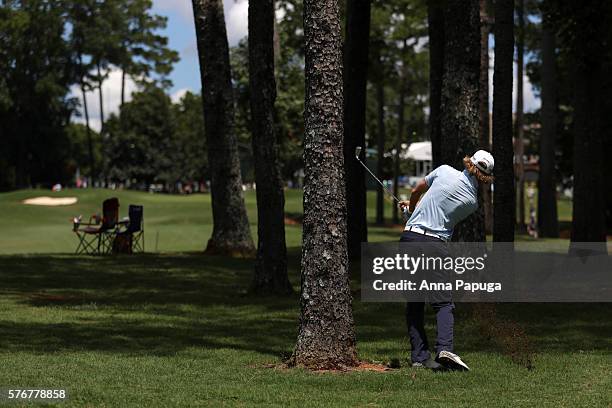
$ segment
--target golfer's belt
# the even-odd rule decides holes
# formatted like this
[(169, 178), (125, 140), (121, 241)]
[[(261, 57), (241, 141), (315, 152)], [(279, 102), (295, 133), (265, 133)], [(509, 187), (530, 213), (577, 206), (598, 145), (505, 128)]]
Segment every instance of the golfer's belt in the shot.
[(447, 241), (445, 239), (434, 233), (427, 232), (427, 231), (421, 228), (414, 226), (407, 226), (404, 231), (407, 231), (412, 232), (431, 237), (439, 239), (443, 241)]

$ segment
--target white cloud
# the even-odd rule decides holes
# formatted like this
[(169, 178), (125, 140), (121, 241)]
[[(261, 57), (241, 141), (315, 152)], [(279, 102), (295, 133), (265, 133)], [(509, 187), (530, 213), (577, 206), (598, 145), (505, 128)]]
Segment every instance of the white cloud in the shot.
[(171, 99), (173, 103), (178, 103), (184, 96), (187, 92), (191, 92), (191, 89), (185, 88), (183, 88), (176, 91), (171, 95)]
[(193, 22), (193, 12), (192, 5), (191, 1), (187, 0), (153, 0), (153, 8), (155, 12), (162, 14), (166, 14), (161, 12), (177, 11), (180, 16), (186, 20), (186, 22)]
[(226, 25), (229, 45), (232, 46), (236, 45), (239, 41), (247, 35), (248, 31), (248, 0), (224, 0), (224, 8)]
[[(535, 95), (532, 85), (524, 69), (523, 80), (523, 96), (524, 112), (533, 112), (540, 108), (541, 102), (540, 98)], [(493, 95), (493, 86), (494, 64), (495, 57), (493, 48), (489, 48), (490, 63), (489, 76), (489, 110), (492, 111)], [(518, 66), (515, 61), (513, 64), (513, 92), (512, 96), (513, 104), (513, 112), (516, 111), (517, 89), (517, 77), (518, 79), (517, 70)]]
[[(104, 115), (106, 120), (112, 113), (118, 114), (121, 99), (121, 83), (122, 71), (117, 68), (113, 68), (104, 82), (102, 88)], [(101, 122), (99, 98), (99, 93), (97, 89), (86, 93), (86, 99), (89, 113), (90, 125), (95, 131), (100, 131), (101, 127)], [(73, 121), (77, 123), (85, 123), (85, 119), (83, 111), (82, 95), (80, 87), (75, 85), (71, 89), (71, 93), (78, 98), (81, 104), (79, 111), (81, 113), (80, 117), (73, 117)], [(137, 86), (134, 81), (127, 77), (125, 87), (125, 102), (130, 101), (132, 93), (137, 90)]]

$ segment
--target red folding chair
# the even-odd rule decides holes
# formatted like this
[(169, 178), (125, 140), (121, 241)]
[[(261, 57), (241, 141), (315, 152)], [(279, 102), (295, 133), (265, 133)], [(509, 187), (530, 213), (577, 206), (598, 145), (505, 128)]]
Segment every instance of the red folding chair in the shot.
[(101, 221), (97, 216), (91, 216), (88, 223), (74, 222), (73, 231), (79, 239), (79, 242), (76, 250), (76, 254), (87, 254), (91, 255), (111, 253), (119, 216), (119, 202), (117, 198), (111, 198), (103, 201), (103, 213)]

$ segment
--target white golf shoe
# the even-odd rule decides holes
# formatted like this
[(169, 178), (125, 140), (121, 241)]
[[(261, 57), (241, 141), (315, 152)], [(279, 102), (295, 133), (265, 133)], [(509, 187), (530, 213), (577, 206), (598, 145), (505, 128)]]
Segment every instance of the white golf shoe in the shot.
[(462, 370), (469, 371), (470, 369), (461, 359), (458, 355), (448, 351), (442, 351), (438, 354), (437, 361), (441, 364), (451, 369), (456, 370)]

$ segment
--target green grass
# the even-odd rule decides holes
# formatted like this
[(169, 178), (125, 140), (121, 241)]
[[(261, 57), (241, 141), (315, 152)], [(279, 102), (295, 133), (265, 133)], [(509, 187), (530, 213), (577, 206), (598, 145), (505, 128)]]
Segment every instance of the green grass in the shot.
[[(79, 195), (79, 205), (70, 207), (31, 207), (20, 204), (21, 199), (43, 194), (39, 191), (23, 191), (0, 195), (0, 252), (17, 254), (0, 256), (0, 387), (67, 388), (71, 398), (58, 406), (125, 407), (222, 406), (303, 406), (526, 407), (609, 407), (612, 402), (612, 322), (612, 304), (499, 304), (499, 316), (521, 323), (533, 345), (535, 369), (528, 370), (513, 362), (495, 340), (483, 336), (468, 304), (456, 306), (456, 349), (474, 370), (468, 373), (435, 373), (408, 368), (408, 345), (403, 322), (403, 305), (363, 303), (358, 300), (358, 270), (353, 269), (354, 308), (360, 359), (383, 362), (399, 357), (403, 368), (385, 373), (366, 372), (337, 374), (266, 368), (265, 364), (278, 363), (291, 352), (296, 337), (299, 312), (299, 297), (265, 298), (245, 295), (252, 273), (252, 260), (205, 256), (200, 253), (210, 233), (210, 203), (207, 195), (185, 197), (114, 191), (122, 203), (122, 216), (129, 203), (144, 203), (148, 246), (150, 250), (159, 231), (158, 253), (135, 256), (81, 257), (64, 254), (73, 250), (75, 244), (69, 220), (74, 214), (96, 212), (107, 190), (61, 192), (61, 195)], [(290, 279), (298, 291), (300, 227), (287, 227)], [(287, 212), (301, 213), (301, 196), (296, 192), (287, 192)], [(370, 237), (376, 240), (397, 240), (397, 230), (377, 227)], [(254, 195), (247, 194), (250, 220), (255, 220)], [(427, 329), (433, 338), (433, 316), (429, 316)], [(49, 254), (25, 255), (37, 252), (57, 252)]]
[[(194, 255), (147, 255), (135, 257), (93, 258), (53, 255), (0, 257), (0, 354), (1, 358), (0, 385), (11, 387), (68, 388), (71, 400), (62, 406), (241, 406), (484, 406), (605, 406), (611, 402), (612, 327), (609, 318), (612, 308), (608, 305), (502, 305), (500, 313), (524, 324), (537, 352), (533, 371), (513, 363), (492, 340), (482, 337), (466, 306), (457, 306), (456, 347), (473, 368), (472, 373), (434, 373), (407, 368), (386, 373), (319, 374), (298, 370), (283, 371), (263, 367), (268, 363), (277, 363), (291, 352), (296, 333), (298, 314), (298, 297), (280, 299), (243, 296), (251, 274), (251, 261)], [(403, 327), (403, 306), (399, 304), (367, 304), (354, 302), (359, 355), (364, 360), (383, 361), (396, 357), (407, 367), (408, 346)], [(292, 253), (291, 280), (297, 284), (297, 254)], [(427, 326), (433, 336), (434, 326)]]
[[(72, 217), (82, 214), (85, 221), (94, 213), (101, 213), (101, 203), (105, 198), (118, 197), (120, 202), (120, 216), (127, 216), (128, 204), (143, 204), (144, 208), (146, 249), (151, 252), (192, 251), (203, 251), (212, 231), (212, 215), (210, 195), (201, 194), (188, 196), (153, 194), (123, 190), (119, 191), (91, 189), (87, 190), (66, 190), (59, 193), (37, 190), (23, 190), (10, 193), (0, 194), (0, 253), (68, 253), (74, 251), (77, 242), (72, 230)], [(29, 206), (21, 204), (24, 199), (43, 195), (61, 197), (76, 196), (79, 200), (76, 205), (59, 207)], [(301, 194), (289, 190), (286, 199), (287, 212), (301, 213)], [(249, 192), (246, 197), (252, 234), (255, 234), (256, 210), (254, 192)], [(299, 227), (287, 226), (288, 246), (299, 246), (300, 238)]]
[[(198, 252), (204, 249), (212, 231), (212, 215), (210, 194), (198, 194), (189, 196), (154, 194), (121, 190), (116, 191), (99, 189), (88, 190), (65, 190), (60, 193), (53, 193), (41, 190), (24, 190), (8, 193), (0, 193), (0, 254), (69, 253), (74, 252), (77, 242), (75, 235), (71, 232), (73, 216), (83, 215), (85, 222), (93, 214), (101, 212), (101, 204), (104, 199), (111, 197), (118, 197), (120, 201), (120, 216), (126, 216), (129, 204), (144, 204), (146, 252)], [(396, 241), (403, 226), (374, 226), (375, 214), (375, 192), (368, 192), (369, 241)], [(51, 207), (24, 205), (22, 200), (44, 195), (58, 197), (67, 197), (74, 196), (78, 198), (77, 204), (71, 206)], [(301, 191), (287, 189), (285, 211), (289, 216), (302, 215), (302, 196)], [(253, 238), (256, 239), (256, 200), (254, 191), (248, 191), (245, 196)], [(287, 246), (291, 248), (299, 247), (301, 243), (301, 229), (299, 225), (286, 225)], [(387, 220), (391, 219), (392, 202), (385, 200), (385, 216)], [(526, 235), (519, 235), (516, 240), (530, 242), (534, 241)], [(560, 203), (560, 211), (568, 205)], [(560, 240), (565, 246), (567, 241)]]
[[(557, 201), (557, 208), (558, 218), (561, 229), (569, 229), (571, 224), (572, 216), (572, 200), (562, 195), (561, 195)], [(526, 185), (525, 191), (524, 202), (525, 216), (524, 223), (529, 225), (530, 219), (530, 201), (527, 192), (528, 188)], [(534, 187), (534, 193), (532, 203), (537, 213), (538, 203), (538, 189)], [(516, 201), (516, 205), (519, 206), (519, 198), (517, 194)], [(518, 216), (517, 220), (521, 218)]]
[[(177, 195), (153, 194), (121, 190), (115, 191), (99, 189), (65, 190), (59, 193), (37, 190), (24, 190), (0, 194), (0, 254), (35, 253), (69, 253), (74, 251), (77, 241), (71, 230), (73, 216), (83, 215), (84, 222), (92, 215), (101, 212), (101, 203), (105, 198), (116, 197), (120, 200), (120, 217), (126, 216), (129, 204), (144, 204), (146, 250), (150, 252), (190, 252), (203, 250), (212, 232), (212, 214), (210, 194), (199, 194), (187, 196)], [(50, 207), (26, 205), (22, 204), (22, 200), (43, 195), (57, 197), (78, 197), (77, 204), (70, 206)], [(302, 215), (302, 196), (301, 191), (287, 189), (285, 210), (289, 216)], [(256, 240), (256, 197), (252, 190), (245, 195), (251, 232)], [(288, 225), (286, 229), (287, 247), (298, 247), (301, 243), (301, 229), (299, 225)], [(373, 226), (370, 231), (372, 240), (396, 239), (397, 231)], [(370, 192), (368, 203), (372, 223), (374, 220), (375, 194)], [(391, 216), (391, 204), (387, 203), (387, 217)]]

